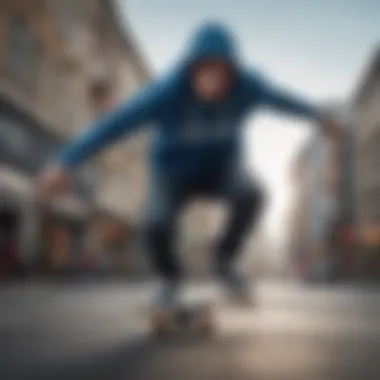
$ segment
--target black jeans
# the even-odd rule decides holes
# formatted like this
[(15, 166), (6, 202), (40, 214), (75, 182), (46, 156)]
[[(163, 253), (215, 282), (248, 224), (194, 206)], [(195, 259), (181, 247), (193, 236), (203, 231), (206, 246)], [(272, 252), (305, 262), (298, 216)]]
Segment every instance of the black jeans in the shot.
[(178, 217), (188, 202), (200, 197), (206, 197), (225, 200), (228, 206), (228, 215), (226, 224), (223, 229), (220, 240), (216, 246), (215, 259), (215, 270), (220, 273), (228, 267), (236, 258), (244, 238), (258, 218), (264, 202), (264, 194), (260, 185), (252, 180), (240, 170), (240, 166), (231, 164), (229, 168), (225, 167), (211, 173), (209, 172), (192, 180), (182, 181), (163, 175), (155, 179), (151, 185), (144, 227), (145, 240), (154, 268), (159, 275), (165, 279), (175, 281), (181, 278), (181, 270), (175, 250), (175, 241)]

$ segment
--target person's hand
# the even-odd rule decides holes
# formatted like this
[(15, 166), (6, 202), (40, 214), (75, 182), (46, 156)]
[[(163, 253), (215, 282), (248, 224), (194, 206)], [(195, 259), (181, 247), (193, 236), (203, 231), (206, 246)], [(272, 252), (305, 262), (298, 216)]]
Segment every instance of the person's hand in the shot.
[(60, 194), (64, 192), (68, 189), (70, 182), (70, 176), (67, 170), (58, 165), (47, 167), (38, 178), (37, 185), (37, 189), (38, 197), (42, 200), (48, 200), (55, 196)]

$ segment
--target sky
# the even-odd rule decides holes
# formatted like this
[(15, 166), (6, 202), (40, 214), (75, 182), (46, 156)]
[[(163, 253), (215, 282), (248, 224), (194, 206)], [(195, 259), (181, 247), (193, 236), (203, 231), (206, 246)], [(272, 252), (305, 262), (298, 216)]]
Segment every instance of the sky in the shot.
[[(124, 16), (135, 34), (144, 55), (155, 72), (159, 74), (176, 61), (194, 27), (204, 19), (223, 21), (233, 29), (238, 39), (243, 58), (247, 65), (258, 68), (279, 84), (317, 103), (335, 101), (348, 102), (375, 48), (380, 42), (380, 1), (375, 0), (188, 0), (121, 0)], [(287, 218), (291, 204), (292, 191), (290, 177), (292, 160), (313, 131), (313, 126), (300, 120), (290, 119), (278, 114), (260, 113), (253, 116), (247, 123), (246, 148), (247, 162), (266, 187), (270, 201), (264, 222), (270, 234), (279, 241), (285, 238)]]

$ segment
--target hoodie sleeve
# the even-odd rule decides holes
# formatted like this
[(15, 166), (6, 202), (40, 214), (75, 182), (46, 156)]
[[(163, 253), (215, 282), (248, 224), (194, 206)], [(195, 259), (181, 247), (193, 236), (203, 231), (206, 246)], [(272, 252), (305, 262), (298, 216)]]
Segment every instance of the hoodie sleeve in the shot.
[(58, 160), (61, 165), (67, 167), (75, 166), (123, 136), (125, 134), (132, 132), (142, 124), (148, 122), (157, 117), (166, 98), (170, 86), (166, 83), (154, 82), (141, 90), (128, 101), (109, 113), (102, 116), (92, 125), (64, 148), (61, 153)]
[(260, 103), (264, 106), (269, 107), (273, 109), (287, 114), (314, 120), (319, 118), (320, 111), (319, 108), (310, 103), (306, 100), (296, 96), (285, 90), (272, 84), (268, 81), (262, 79), (256, 82), (259, 92)]

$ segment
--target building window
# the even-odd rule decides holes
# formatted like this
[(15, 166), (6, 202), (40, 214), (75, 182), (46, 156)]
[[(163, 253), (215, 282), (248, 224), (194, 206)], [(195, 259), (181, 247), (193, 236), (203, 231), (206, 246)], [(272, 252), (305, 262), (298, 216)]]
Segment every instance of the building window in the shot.
[(37, 84), (37, 82), (43, 62), (43, 51), (41, 42), (32, 34), (27, 21), (21, 14), (16, 14), (9, 18), (9, 25), (7, 45), (6, 56), (6, 69), (10, 76), (11, 76), (22, 84), (30, 89), (34, 88)]
[(76, 36), (76, 29), (80, 20), (81, 16), (78, 2), (71, 0), (51, 0), (49, 2), (55, 21), (57, 24), (63, 37), (66, 41), (66, 43), (70, 43)]

